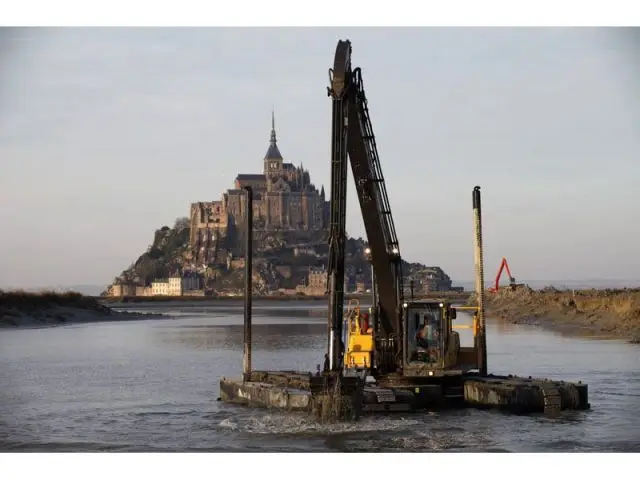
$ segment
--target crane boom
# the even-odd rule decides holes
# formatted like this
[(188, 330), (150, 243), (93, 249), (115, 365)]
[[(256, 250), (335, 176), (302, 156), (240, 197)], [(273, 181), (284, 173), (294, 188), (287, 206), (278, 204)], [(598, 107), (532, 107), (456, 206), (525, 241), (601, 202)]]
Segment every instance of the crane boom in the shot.
[[(330, 85), (328, 92), (333, 101), (332, 136), (332, 170), (329, 277), (331, 297), (330, 316), (330, 358), (338, 358), (336, 354), (340, 349), (337, 343), (341, 337), (344, 294), (344, 244), (346, 236), (347, 155), (350, 162), (370, 250), (370, 256), (377, 284), (378, 298), (377, 311), (383, 348), (395, 357), (399, 350), (402, 327), (400, 310), (403, 292), (400, 250), (387, 194), (368, 108), (360, 68), (351, 69), (351, 43), (347, 40), (338, 42)], [(390, 357), (386, 362), (394, 361)]]

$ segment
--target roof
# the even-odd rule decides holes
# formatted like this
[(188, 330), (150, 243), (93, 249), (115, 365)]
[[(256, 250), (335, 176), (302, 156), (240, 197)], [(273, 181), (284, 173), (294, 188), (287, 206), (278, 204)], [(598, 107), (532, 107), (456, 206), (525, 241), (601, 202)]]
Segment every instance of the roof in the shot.
[[(282, 160), (283, 158), (281, 154), (275, 141), (275, 140), (270, 143), (270, 144), (264, 158), (266, 160)], [(274, 137), (275, 139), (275, 134)]]
[(266, 178), (264, 174), (238, 174), (236, 178), (236, 180), (244, 181), (266, 181)]
[[(227, 195), (236, 196), (243, 196), (246, 194), (246, 190), (242, 189), (228, 189), (226, 193)], [(254, 189), (253, 194), (253, 199), (254, 201), (262, 199), (262, 195), (261, 191), (255, 191)]]

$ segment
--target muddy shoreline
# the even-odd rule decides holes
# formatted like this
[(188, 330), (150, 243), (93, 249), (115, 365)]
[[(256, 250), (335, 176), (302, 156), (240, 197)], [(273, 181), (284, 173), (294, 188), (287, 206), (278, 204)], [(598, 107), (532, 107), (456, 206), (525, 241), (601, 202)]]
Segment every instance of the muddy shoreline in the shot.
[(562, 291), (550, 289), (537, 291), (524, 287), (513, 291), (505, 289), (495, 293), (486, 293), (486, 315), (513, 324), (533, 325), (570, 335), (602, 339), (619, 339), (640, 344), (640, 290), (600, 290)]
[(84, 296), (75, 292), (63, 293), (48, 292), (30, 293), (19, 291), (0, 291), (0, 329), (48, 328), (52, 327), (88, 323), (123, 321), (131, 321), (154, 318), (171, 318), (166, 315), (158, 313), (145, 313), (121, 311), (117, 311), (103, 305), (93, 298)]
[(157, 313), (119, 312), (102, 313), (78, 308), (72, 308), (52, 307), (52, 308), (27, 311), (14, 310), (8, 310), (0, 311), (0, 330), (11, 329), (21, 329), (50, 328), (71, 325), (75, 325), (91, 323), (100, 323), (134, 321), (149, 319), (170, 318), (169, 316)]

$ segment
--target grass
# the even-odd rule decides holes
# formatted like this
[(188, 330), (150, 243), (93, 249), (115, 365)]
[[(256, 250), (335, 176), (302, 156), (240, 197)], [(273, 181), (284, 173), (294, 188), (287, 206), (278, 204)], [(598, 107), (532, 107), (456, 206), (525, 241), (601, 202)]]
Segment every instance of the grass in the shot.
[(56, 306), (63, 307), (70, 307), (86, 309), (104, 310), (104, 306), (100, 304), (96, 298), (84, 295), (77, 292), (60, 292), (43, 290), (38, 292), (29, 292), (22, 290), (14, 290), (10, 291), (0, 290), (0, 307), (22, 309), (42, 309)]

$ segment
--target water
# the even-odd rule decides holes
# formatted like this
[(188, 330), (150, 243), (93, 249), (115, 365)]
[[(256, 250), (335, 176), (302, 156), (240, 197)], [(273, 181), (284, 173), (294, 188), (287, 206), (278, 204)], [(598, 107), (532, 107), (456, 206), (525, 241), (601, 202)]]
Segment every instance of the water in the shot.
[[(514, 416), (496, 412), (472, 410), (369, 417), (355, 424), (320, 426), (302, 415), (253, 410), (217, 402), (219, 376), (238, 376), (242, 357), (242, 307), (237, 303), (220, 305), (184, 305), (154, 306), (175, 316), (171, 319), (82, 325), (33, 330), (1, 331), (0, 341), (0, 451), (476, 451), (640, 451), (640, 422), (636, 411), (640, 404), (640, 347), (615, 341), (584, 340), (557, 335), (531, 326), (514, 326), (488, 322), (489, 366), (494, 373), (514, 373), (589, 382), (592, 411), (566, 412), (554, 419), (541, 416)], [(284, 304), (258, 303), (254, 312), (254, 367), (262, 369), (294, 368), (313, 371), (322, 360), (326, 334), (324, 303)], [(462, 330), (463, 345), (469, 343), (468, 331)]]

